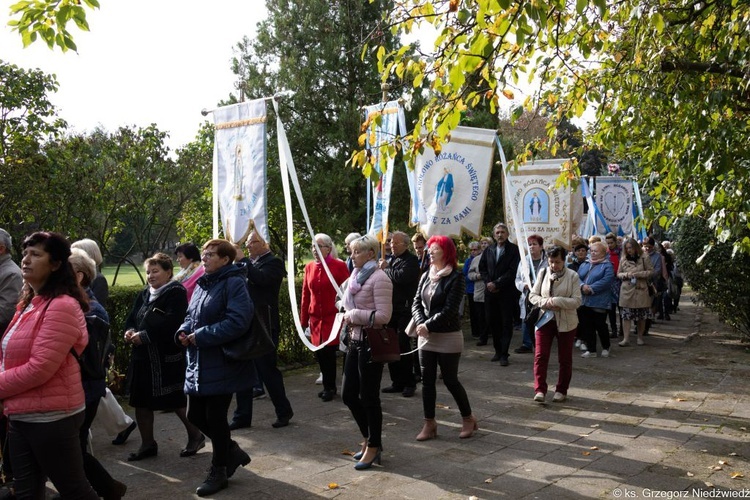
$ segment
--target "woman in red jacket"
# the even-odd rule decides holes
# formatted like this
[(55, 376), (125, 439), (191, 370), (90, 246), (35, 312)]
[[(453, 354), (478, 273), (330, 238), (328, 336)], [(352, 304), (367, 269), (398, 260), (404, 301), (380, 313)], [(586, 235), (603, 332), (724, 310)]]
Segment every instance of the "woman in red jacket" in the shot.
[(9, 444), (13, 466), (15, 491), (18, 498), (44, 498), (46, 477), (50, 479), (63, 498), (98, 499), (97, 495), (85, 477), (79, 431), (84, 419), (85, 403), (79, 364), (70, 349), (80, 355), (88, 341), (84, 312), (89, 309), (87, 297), (78, 284), (68, 258), (71, 253), (70, 243), (59, 233), (37, 232), (26, 238), (23, 244), (22, 273), (25, 283), (15, 316), (2, 338), (0, 364), (0, 397), (10, 421)]
[[(305, 268), (302, 291), (301, 312), (301, 327), (310, 329), (311, 341), (314, 345), (318, 346), (326, 341), (333, 327), (335, 316), (338, 311), (336, 306), (337, 294), (326, 273), (321, 261), (325, 261), (336, 283), (340, 285), (348, 278), (349, 272), (346, 263), (337, 258), (337, 251), (331, 239), (328, 235), (320, 233), (314, 237), (320, 252), (313, 246), (314, 261), (307, 264)], [(323, 375), (323, 390), (317, 395), (324, 401), (331, 401), (336, 393), (336, 356), (339, 341), (337, 336), (332, 342), (315, 352), (316, 357)]]

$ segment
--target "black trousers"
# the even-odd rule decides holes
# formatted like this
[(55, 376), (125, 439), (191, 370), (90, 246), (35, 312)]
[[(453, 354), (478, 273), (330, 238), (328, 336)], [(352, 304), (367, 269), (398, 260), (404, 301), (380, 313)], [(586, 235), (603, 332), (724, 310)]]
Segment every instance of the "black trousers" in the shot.
[(99, 497), (90, 484), (85, 475), (79, 435), (85, 416), (84, 411), (62, 419), (46, 423), (28, 423), (10, 419), (9, 443), (13, 466), (16, 498), (25, 499), (44, 500), (46, 491), (45, 484), (48, 477), (63, 498), (91, 500), (98, 500)]
[(96, 492), (99, 497), (109, 498), (114, 496), (115, 488), (115, 480), (94, 456), (89, 453), (88, 449), (88, 437), (90, 427), (97, 413), (99, 405), (99, 399), (86, 403), (86, 408), (84, 414), (84, 420), (79, 432), (79, 439), (83, 455), (83, 463), (85, 475), (89, 482)]
[(319, 365), (323, 378), (323, 386), (324, 390), (332, 391), (336, 392), (336, 358), (339, 347), (338, 345), (328, 345), (314, 352)]
[[(487, 292), (485, 296), (486, 331), (492, 335), (495, 352), (498, 356), (507, 358), (509, 355), (509, 349), (513, 333), (513, 325), (515, 308), (518, 296), (509, 297)], [(486, 337), (479, 340), (487, 341)]]
[[(402, 389), (406, 387), (416, 387), (416, 382), (415, 375), (413, 370), (415, 353), (406, 356), (402, 355), (398, 361), (388, 363), (388, 368), (393, 388), (394, 387)], [(401, 354), (412, 351), (412, 345), (411, 338), (407, 336), (405, 331), (411, 318), (411, 313), (409, 312), (398, 316), (387, 325), (394, 328), (398, 331), (399, 347)]]
[[(285, 418), (292, 414), (292, 407), (286, 395), (283, 376), (277, 366), (277, 352), (275, 351), (255, 359), (254, 362), (260, 383), (265, 386), (268, 394), (274, 406), (276, 414), (278, 418)], [(237, 406), (233, 416), (233, 420), (248, 425), (252, 423), (253, 411), (253, 389), (236, 393)]]
[(439, 364), (444, 383), (458, 405), (462, 417), (469, 417), (472, 412), (466, 391), (458, 379), (458, 367), (461, 353), (439, 353), (431, 351), (419, 350), (423, 381), (423, 409), (425, 419), (435, 419), (437, 368)]
[(344, 365), (344, 374), (342, 388), (342, 400), (349, 409), (369, 447), (382, 447), (382, 410), (380, 398), (380, 386), (383, 368), (383, 363), (370, 363), (370, 354), (362, 343), (352, 341), (349, 346)]
[(585, 342), (588, 349), (591, 353), (596, 353), (597, 349), (597, 335), (601, 343), (603, 349), (609, 350), (610, 346), (609, 331), (606, 323), (608, 311), (598, 312), (591, 308), (586, 306), (582, 306), (578, 309), (580, 322), (578, 329), (578, 338)]
[(228, 453), (231, 443), (231, 435), (227, 418), (228, 411), (233, 394), (223, 394), (210, 396), (188, 395), (188, 403), (187, 416), (189, 421), (198, 427), (200, 431), (211, 439), (213, 449), (212, 464), (217, 467), (225, 467), (227, 463)]
[(473, 297), (473, 294), (467, 294), (468, 303), (469, 303), (470, 320), (472, 337), (480, 338), (484, 335), (486, 338), (485, 327), (485, 317), (484, 302), (476, 302)]

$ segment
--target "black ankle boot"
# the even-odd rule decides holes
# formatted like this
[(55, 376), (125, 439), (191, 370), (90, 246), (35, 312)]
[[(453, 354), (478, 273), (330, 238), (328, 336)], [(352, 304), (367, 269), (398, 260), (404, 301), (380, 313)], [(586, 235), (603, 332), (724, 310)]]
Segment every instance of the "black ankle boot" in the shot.
[(251, 457), (246, 452), (242, 450), (236, 442), (232, 441), (229, 448), (226, 471), (226, 477), (231, 478), (238, 467), (248, 465), (251, 461)]
[(196, 494), (201, 497), (212, 495), (228, 487), (227, 471), (226, 467), (218, 467), (212, 465), (204, 482), (196, 490)]

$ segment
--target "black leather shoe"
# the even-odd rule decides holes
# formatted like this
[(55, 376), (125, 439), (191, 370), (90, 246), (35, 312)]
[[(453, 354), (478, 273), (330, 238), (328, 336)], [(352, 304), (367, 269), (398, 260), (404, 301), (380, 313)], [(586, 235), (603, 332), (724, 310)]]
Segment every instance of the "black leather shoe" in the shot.
[(232, 420), (229, 425), (229, 430), (235, 430), (243, 428), (250, 428), (251, 426), (251, 422), (247, 422)]
[(276, 418), (278, 419), (273, 423), (271, 424), (273, 428), (280, 428), (288, 426), (290, 419), (294, 416), (293, 412), (291, 412), (286, 416)]
[(127, 440), (129, 436), (137, 427), (137, 424), (134, 420), (126, 429), (119, 433), (116, 437), (112, 442), (113, 445), (120, 445), (124, 444)]
[(416, 388), (414, 387), (405, 387), (402, 392), (402, 396), (405, 397), (409, 398), (414, 396)]
[(323, 390), (321, 397), (322, 401), (327, 402), (332, 401), (336, 392), (335, 390), (325, 390), (324, 392)]
[(400, 393), (404, 391), (404, 387), (397, 387), (393, 385), (384, 388), (380, 391), (383, 393)]
[(258, 399), (262, 398), (266, 396), (266, 393), (264, 389), (253, 388), (253, 399)]
[(520, 347), (515, 349), (514, 352), (518, 354), (528, 353), (532, 353), (535, 351), (531, 348), (523, 345)]
[(228, 487), (228, 480), (227, 467), (218, 467), (212, 465), (204, 482), (196, 489), (196, 493), (199, 497), (203, 497), (215, 494), (215, 493)]
[(483, 341), (481, 340), (475, 344), (477, 345), (475, 346), (485, 346), (487, 345), (487, 341)]
[(157, 456), (158, 452), (158, 445), (155, 441), (151, 446), (133, 453), (130, 453), (127, 459), (130, 462), (135, 461), (139, 461), (146, 458), (153, 457)]
[(201, 434), (200, 439), (195, 442), (189, 441), (187, 446), (180, 452), (180, 457), (187, 457), (195, 455), (199, 450), (205, 447), (205, 440), (206, 442), (205, 436)]
[(500, 361), (500, 356), (496, 354), (491, 359), (492, 362)]
[(509, 364), (509, 362), (508, 357), (504, 356), (500, 358), (499, 362), (500, 366), (508, 366)]

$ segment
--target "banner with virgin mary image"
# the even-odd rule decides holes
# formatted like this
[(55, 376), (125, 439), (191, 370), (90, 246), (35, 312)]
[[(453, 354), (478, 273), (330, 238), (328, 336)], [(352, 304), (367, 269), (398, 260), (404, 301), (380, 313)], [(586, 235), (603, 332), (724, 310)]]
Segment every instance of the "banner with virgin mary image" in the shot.
[(506, 197), (504, 201), (506, 220), (512, 240), (517, 243), (517, 233), (522, 239), (534, 234), (543, 237), (545, 248), (555, 244), (570, 249), (573, 236), (578, 234), (582, 223), (583, 205), (580, 188), (573, 190), (569, 185), (556, 187), (556, 181), (560, 174), (562, 165), (567, 159), (553, 159), (549, 160), (539, 160), (519, 166), (517, 170), (511, 168), (504, 177)]
[[(611, 231), (618, 235), (630, 235), (633, 230), (633, 212), (632, 208), (634, 199), (633, 186), (633, 181), (616, 176), (606, 177), (600, 177), (595, 178), (595, 202)], [(597, 233), (603, 235), (606, 231), (602, 223), (597, 221)]]
[(465, 127), (458, 126), (451, 134), (450, 140), (444, 144), (441, 151), (437, 154), (430, 148), (425, 148), (425, 152), (417, 157), (413, 174), (417, 199), (413, 201), (412, 216), (418, 223), (420, 231), (426, 236), (439, 235), (459, 237), (463, 231), (475, 237), (480, 237), (481, 228), (494, 153), (494, 146), (496, 134), (494, 130)]
[(265, 98), (215, 109), (213, 113), (215, 126), (214, 169), (214, 196), (218, 198), (221, 225), (226, 239), (233, 242), (243, 242), (254, 227), (268, 242), (266, 187), (266, 109)]

